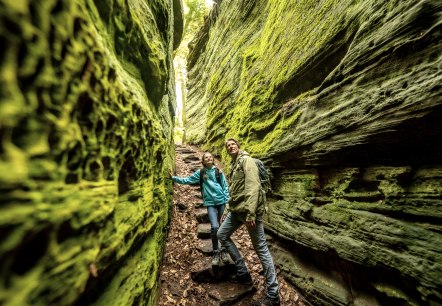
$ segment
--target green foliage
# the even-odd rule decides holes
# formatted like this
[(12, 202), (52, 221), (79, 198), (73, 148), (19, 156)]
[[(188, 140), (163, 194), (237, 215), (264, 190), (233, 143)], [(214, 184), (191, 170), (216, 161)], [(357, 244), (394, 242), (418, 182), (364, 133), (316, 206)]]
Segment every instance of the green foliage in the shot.
[(182, 127), (175, 127), (174, 130), (174, 141), (175, 143), (179, 143), (183, 142), (183, 140), (184, 132)]
[[(204, 23), (204, 16), (206, 16), (210, 8), (206, 4), (205, 0), (184, 0), (185, 9), (184, 22), (183, 38), (180, 45), (175, 52), (174, 57), (175, 79), (177, 84), (179, 84), (183, 93), (181, 97), (177, 97), (178, 99), (177, 103), (182, 105), (178, 105), (177, 117), (183, 118), (175, 121), (178, 123), (186, 121), (185, 114), (186, 94), (187, 58), (189, 51), (189, 44)], [(174, 139), (179, 142), (183, 141), (184, 134), (182, 127), (176, 126)]]
[(179, 47), (176, 51), (174, 59), (177, 81), (184, 81), (186, 74), (186, 59), (189, 51), (188, 46), (189, 42), (193, 39), (195, 35), (204, 23), (204, 17), (208, 12), (209, 8), (204, 0), (185, 0), (184, 3), (185, 8), (184, 21), (183, 38)]
[(185, 14), (185, 22), (184, 31), (183, 35), (185, 39), (192, 39), (202, 25), (204, 21), (204, 17), (207, 13), (209, 8), (206, 4), (205, 0), (185, 0), (184, 3), (188, 10)]

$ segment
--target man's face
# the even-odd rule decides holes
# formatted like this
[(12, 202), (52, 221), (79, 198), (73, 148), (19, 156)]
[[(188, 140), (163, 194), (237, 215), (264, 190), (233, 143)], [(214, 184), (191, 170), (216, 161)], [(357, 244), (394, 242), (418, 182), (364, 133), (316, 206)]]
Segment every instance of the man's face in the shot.
[(235, 156), (237, 155), (239, 150), (238, 146), (235, 141), (229, 140), (226, 144), (226, 149), (229, 155), (231, 156)]

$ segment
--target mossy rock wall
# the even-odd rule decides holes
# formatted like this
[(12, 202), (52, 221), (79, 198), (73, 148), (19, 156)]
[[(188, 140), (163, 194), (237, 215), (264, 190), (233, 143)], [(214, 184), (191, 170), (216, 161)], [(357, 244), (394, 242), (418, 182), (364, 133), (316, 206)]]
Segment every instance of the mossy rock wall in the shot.
[(229, 160), (223, 147), (226, 137), (237, 137), (244, 149), (264, 160), (272, 173), (273, 192), (268, 199), (269, 211), (266, 224), (274, 239), (272, 245), (273, 252), (286, 277), (314, 305), (442, 305), (442, 141), (442, 65), (442, 3), (438, 1), (273, 1), (255, 0), (251, 1), (223, 1), (216, 6), (199, 36), (195, 39), (189, 59), (186, 133), (190, 142), (197, 143)]
[[(61, 0), (27, 1), (5, 0), (0, 6), (0, 139), (0, 304), (6, 306), (29, 305), (153, 305), (157, 299), (157, 285), (171, 202), (171, 185), (166, 177), (174, 162), (173, 133), (173, 118), (175, 99), (172, 63), (173, 44), (180, 40), (182, 28), (181, 1), (158, 0), (152, 1)], [(174, 19), (174, 7), (181, 17)]]

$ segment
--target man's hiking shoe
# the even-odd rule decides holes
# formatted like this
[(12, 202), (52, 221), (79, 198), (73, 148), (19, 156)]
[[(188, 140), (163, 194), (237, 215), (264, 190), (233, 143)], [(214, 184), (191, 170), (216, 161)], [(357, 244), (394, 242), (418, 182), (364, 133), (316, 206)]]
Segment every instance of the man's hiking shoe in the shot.
[(219, 266), (220, 264), (220, 252), (218, 250), (214, 250), (213, 253), (212, 262), (212, 266)]
[(229, 281), (233, 283), (237, 283), (247, 285), (252, 285), (253, 283), (252, 279), (250, 275), (251, 274), (247, 274), (239, 276), (238, 274), (233, 274)]
[(279, 296), (276, 298), (270, 298), (266, 296), (263, 300), (254, 302), (252, 305), (259, 306), (280, 306), (280, 301)]
[(230, 261), (229, 254), (225, 251), (227, 250), (222, 249), (220, 253), (221, 260), (224, 264), (228, 264)]

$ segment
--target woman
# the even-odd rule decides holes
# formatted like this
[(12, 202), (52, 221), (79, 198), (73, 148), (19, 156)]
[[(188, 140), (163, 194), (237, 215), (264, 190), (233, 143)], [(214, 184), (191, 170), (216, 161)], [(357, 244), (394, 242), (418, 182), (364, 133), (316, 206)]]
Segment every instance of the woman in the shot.
[(224, 248), (220, 250), (217, 235), (218, 227), (219, 229), (220, 219), (224, 212), (225, 206), (229, 199), (229, 193), (228, 188), (224, 174), (214, 165), (214, 158), (211, 153), (205, 152), (202, 159), (203, 168), (196, 171), (191, 175), (187, 177), (172, 176), (172, 180), (176, 183), (193, 185), (200, 184), (203, 198), (203, 204), (207, 209), (208, 214), (211, 226), (211, 235), (213, 251), (212, 265), (216, 266), (220, 264), (220, 260), (226, 264), (230, 261), (227, 253)]

